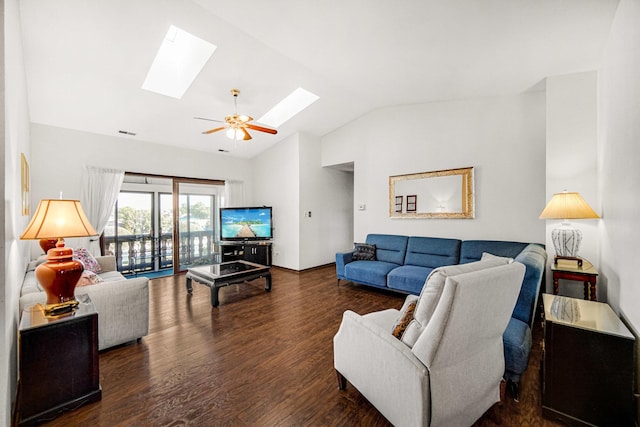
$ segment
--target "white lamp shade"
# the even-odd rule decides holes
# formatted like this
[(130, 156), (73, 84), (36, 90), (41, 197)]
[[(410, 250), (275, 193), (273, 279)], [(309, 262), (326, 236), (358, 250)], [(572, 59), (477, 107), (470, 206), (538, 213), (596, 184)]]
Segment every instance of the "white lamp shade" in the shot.
[(20, 237), (20, 239), (52, 239), (95, 236), (99, 235), (90, 223), (85, 214), (79, 200), (74, 200), (45, 199), (41, 200), (35, 213), (25, 230)]
[(539, 218), (542, 219), (597, 219), (599, 217), (582, 197), (578, 192), (563, 192), (554, 194), (552, 198), (546, 206)]

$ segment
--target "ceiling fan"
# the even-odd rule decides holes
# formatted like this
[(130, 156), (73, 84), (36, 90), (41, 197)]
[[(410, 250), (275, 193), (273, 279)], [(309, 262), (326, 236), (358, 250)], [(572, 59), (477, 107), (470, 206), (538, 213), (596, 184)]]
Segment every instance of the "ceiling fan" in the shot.
[(227, 129), (226, 135), (231, 139), (240, 140), (248, 140), (252, 139), (251, 135), (248, 133), (247, 129), (259, 131), (271, 134), (277, 134), (277, 130), (250, 123), (253, 119), (252, 117), (244, 115), (237, 115), (237, 98), (240, 92), (238, 89), (231, 89), (231, 93), (234, 97), (235, 111), (233, 115), (227, 115), (224, 121), (199, 117), (194, 117), (194, 119), (205, 120), (223, 123), (227, 123), (225, 125), (202, 132), (204, 134), (210, 134)]

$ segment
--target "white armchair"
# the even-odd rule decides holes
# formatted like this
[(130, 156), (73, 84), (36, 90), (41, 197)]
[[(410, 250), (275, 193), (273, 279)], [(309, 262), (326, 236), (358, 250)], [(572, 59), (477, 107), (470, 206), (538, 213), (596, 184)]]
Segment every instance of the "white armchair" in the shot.
[[(346, 388), (346, 379), (395, 426), (470, 426), (500, 399), (500, 384), (504, 371), (503, 334), (515, 305), (525, 271), (525, 266), (517, 262), (497, 265), (493, 260), (441, 268), (434, 271), (427, 281), (420, 297), (408, 296), (406, 304), (417, 299), (414, 319), (408, 329), (413, 329), (412, 343), (408, 344), (391, 334), (402, 313), (398, 310), (390, 309), (361, 316), (351, 311), (345, 311), (340, 328), (334, 338), (334, 363), (341, 389)], [(430, 307), (431, 311), (425, 319), (424, 307)]]

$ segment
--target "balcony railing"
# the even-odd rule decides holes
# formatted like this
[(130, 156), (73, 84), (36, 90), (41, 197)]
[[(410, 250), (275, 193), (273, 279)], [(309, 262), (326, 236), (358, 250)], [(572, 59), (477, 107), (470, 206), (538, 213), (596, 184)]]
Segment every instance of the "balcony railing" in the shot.
[[(105, 236), (105, 254), (113, 254), (116, 258), (117, 270), (124, 274), (130, 274), (160, 270), (173, 269), (173, 234), (164, 234), (157, 238), (147, 235), (130, 235), (118, 236), (117, 241), (114, 236)], [(206, 265), (214, 262), (214, 234), (212, 230), (180, 233), (180, 254), (180, 265), (182, 270), (191, 265)]]

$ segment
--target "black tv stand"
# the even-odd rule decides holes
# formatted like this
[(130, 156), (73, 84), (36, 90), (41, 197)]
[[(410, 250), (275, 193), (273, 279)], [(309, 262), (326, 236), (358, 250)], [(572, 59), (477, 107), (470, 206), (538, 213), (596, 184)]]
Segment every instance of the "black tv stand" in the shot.
[(221, 260), (223, 262), (242, 260), (268, 266), (272, 266), (272, 243), (269, 241), (225, 241), (220, 242)]

